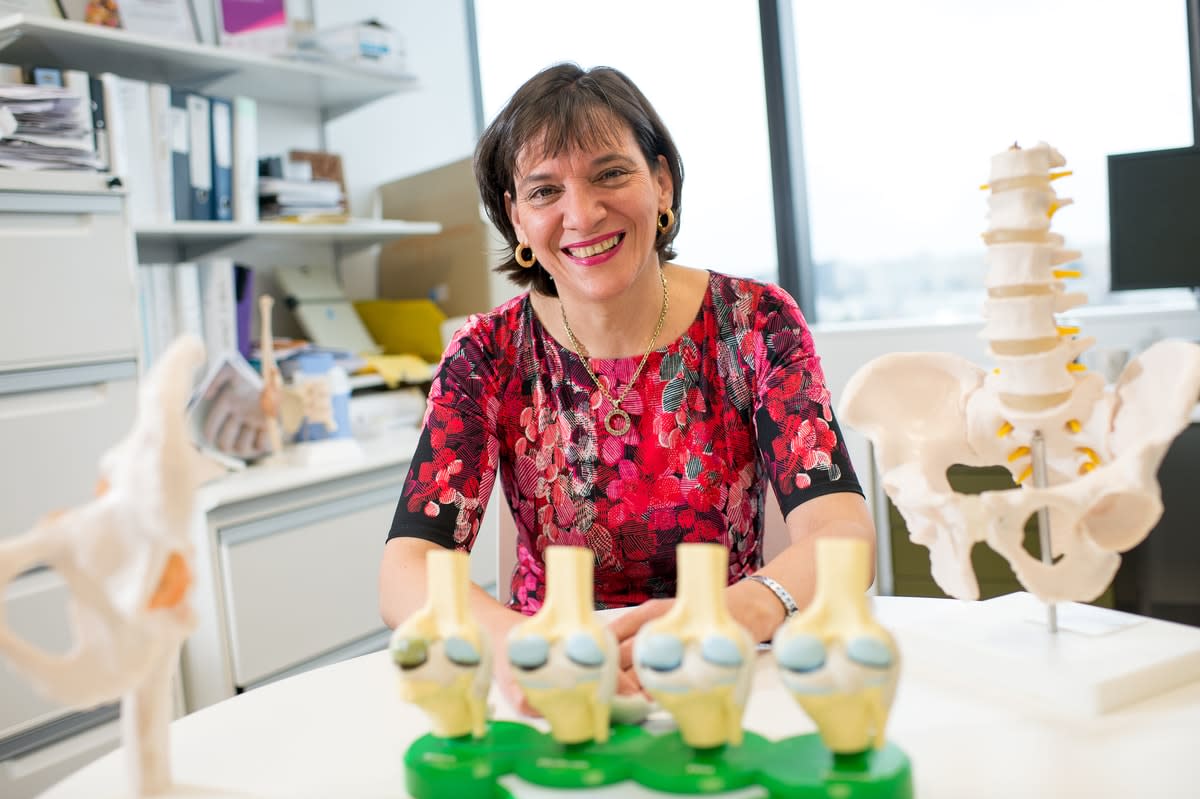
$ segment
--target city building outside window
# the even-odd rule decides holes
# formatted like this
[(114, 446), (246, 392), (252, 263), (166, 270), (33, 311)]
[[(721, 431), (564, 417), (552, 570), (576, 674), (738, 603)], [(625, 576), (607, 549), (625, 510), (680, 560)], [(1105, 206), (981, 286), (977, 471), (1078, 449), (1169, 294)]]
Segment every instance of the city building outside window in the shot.
[[(1070, 286), (1088, 293), (1092, 304), (1191, 300), (1186, 290), (1108, 293), (1107, 154), (1191, 146), (1193, 141), (1185, 0), (921, 0), (912, 4), (887, 0), (779, 0), (791, 13), (800, 115), (787, 135), (800, 137), (806, 218), (814, 297), (802, 300), (818, 322), (900, 319), (953, 320), (977, 318), (982, 304), (986, 199), (988, 156), (1016, 142), (1028, 147), (1044, 139), (1064, 153), (1074, 174), (1055, 187), (1076, 202), (1055, 216), (1055, 227), (1082, 256), (1083, 278)], [(545, 0), (474, 0), (484, 125), (518, 86), (540, 68), (562, 61), (621, 68), (645, 91), (675, 136), (685, 164), (684, 220), (677, 244), (679, 263), (780, 282), (764, 92), (759, 4), (676, 0), (610, 0), (599, 14), (596, 6)]]
[[(797, 0), (791, 3), (817, 319), (824, 321), (895, 318), (957, 319), (978, 317), (982, 303), (984, 246), (979, 236), (986, 226), (988, 157), (1015, 142), (1028, 146), (1044, 139), (1063, 153), (1074, 175), (1055, 183), (1057, 191), (1075, 202), (1055, 215), (1053, 228), (1082, 253), (1083, 279), (1070, 282), (1072, 290), (1086, 291), (1092, 303), (1164, 300), (1164, 291), (1108, 293), (1108, 211), (1106, 155), (1193, 145), (1185, 0), (921, 0), (917, 2)], [(1188, 301), (1186, 290), (1166, 294)]]

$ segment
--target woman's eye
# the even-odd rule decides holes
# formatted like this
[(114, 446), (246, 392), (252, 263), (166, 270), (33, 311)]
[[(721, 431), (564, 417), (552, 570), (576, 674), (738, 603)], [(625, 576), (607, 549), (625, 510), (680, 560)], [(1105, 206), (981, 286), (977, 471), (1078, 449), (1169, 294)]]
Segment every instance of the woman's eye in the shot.
[(600, 179), (604, 181), (612, 180), (623, 177), (627, 174), (626, 170), (619, 168), (613, 168), (601, 172)]
[(544, 186), (533, 189), (528, 196), (531, 201), (545, 200), (551, 197), (555, 194), (555, 190), (553, 187)]

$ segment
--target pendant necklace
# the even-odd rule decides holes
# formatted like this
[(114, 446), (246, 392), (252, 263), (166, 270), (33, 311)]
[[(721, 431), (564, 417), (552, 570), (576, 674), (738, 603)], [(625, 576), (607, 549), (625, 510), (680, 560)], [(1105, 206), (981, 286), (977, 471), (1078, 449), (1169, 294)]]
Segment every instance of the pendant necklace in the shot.
[(644, 368), (662, 330), (669, 306), (669, 296), (664, 272), (660, 265), (659, 274), (662, 290), (662, 305), (656, 326), (647, 348), (638, 366), (619, 397), (613, 397), (592, 369), (590, 365), (590, 356), (585, 348), (576, 338), (567, 319), (565, 311), (560, 298), (560, 310), (564, 327), (572, 347), (579, 355), (585, 369), (602, 394), (613, 407), (604, 417), (604, 427), (611, 435), (621, 436), (630, 430), (632, 423), (629, 413), (619, 407), (626, 397)]

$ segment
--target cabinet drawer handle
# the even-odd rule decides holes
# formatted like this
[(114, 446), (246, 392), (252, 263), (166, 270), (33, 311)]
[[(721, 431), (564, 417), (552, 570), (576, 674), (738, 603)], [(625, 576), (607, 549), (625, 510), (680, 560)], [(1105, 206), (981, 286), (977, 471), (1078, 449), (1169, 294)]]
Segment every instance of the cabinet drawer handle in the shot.
[(8, 395), (0, 395), (0, 420), (8, 420), (26, 418), (34, 416), (96, 407), (101, 405), (108, 399), (109, 383), (97, 383), (89, 385)]
[(18, 216), (30, 216), (36, 214), (59, 216), (104, 214), (119, 217), (122, 210), (122, 199), (119, 195), (105, 194), (57, 194), (14, 192), (0, 194), (0, 214), (10, 214)]

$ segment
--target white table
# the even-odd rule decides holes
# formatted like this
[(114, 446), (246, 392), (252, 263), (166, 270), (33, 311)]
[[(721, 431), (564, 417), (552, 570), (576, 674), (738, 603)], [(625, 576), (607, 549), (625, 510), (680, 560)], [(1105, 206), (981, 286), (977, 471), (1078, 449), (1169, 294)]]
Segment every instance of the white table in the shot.
[[(912, 759), (917, 799), (1048, 797), (1165, 797), (1200, 797), (1200, 681), (1096, 718), (1082, 718), (986, 690), (963, 692), (920, 676), (927, 667), (902, 674), (888, 735)], [(242, 797), (393, 799), (404, 796), (402, 755), (410, 743), (429, 729), (422, 713), (398, 699), (395, 670), (385, 652), (379, 652), (312, 671), (248, 692), (180, 719), (172, 725), (173, 772), (178, 783), (206, 788), (195, 796), (216, 796), (220, 788)], [(780, 684), (771, 658), (762, 657), (745, 719), (746, 728), (772, 738), (814, 731), (813, 725)], [(43, 795), (43, 799), (93, 798), (128, 796), (119, 751), (94, 762)], [(876, 615), (895, 632), (904, 660), (920, 666), (920, 645), (904, 631), (946, 607), (951, 600), (884, 597), (874, 599)], [(514, 718), (511, 709), (493, 692), (498, 718)]]

